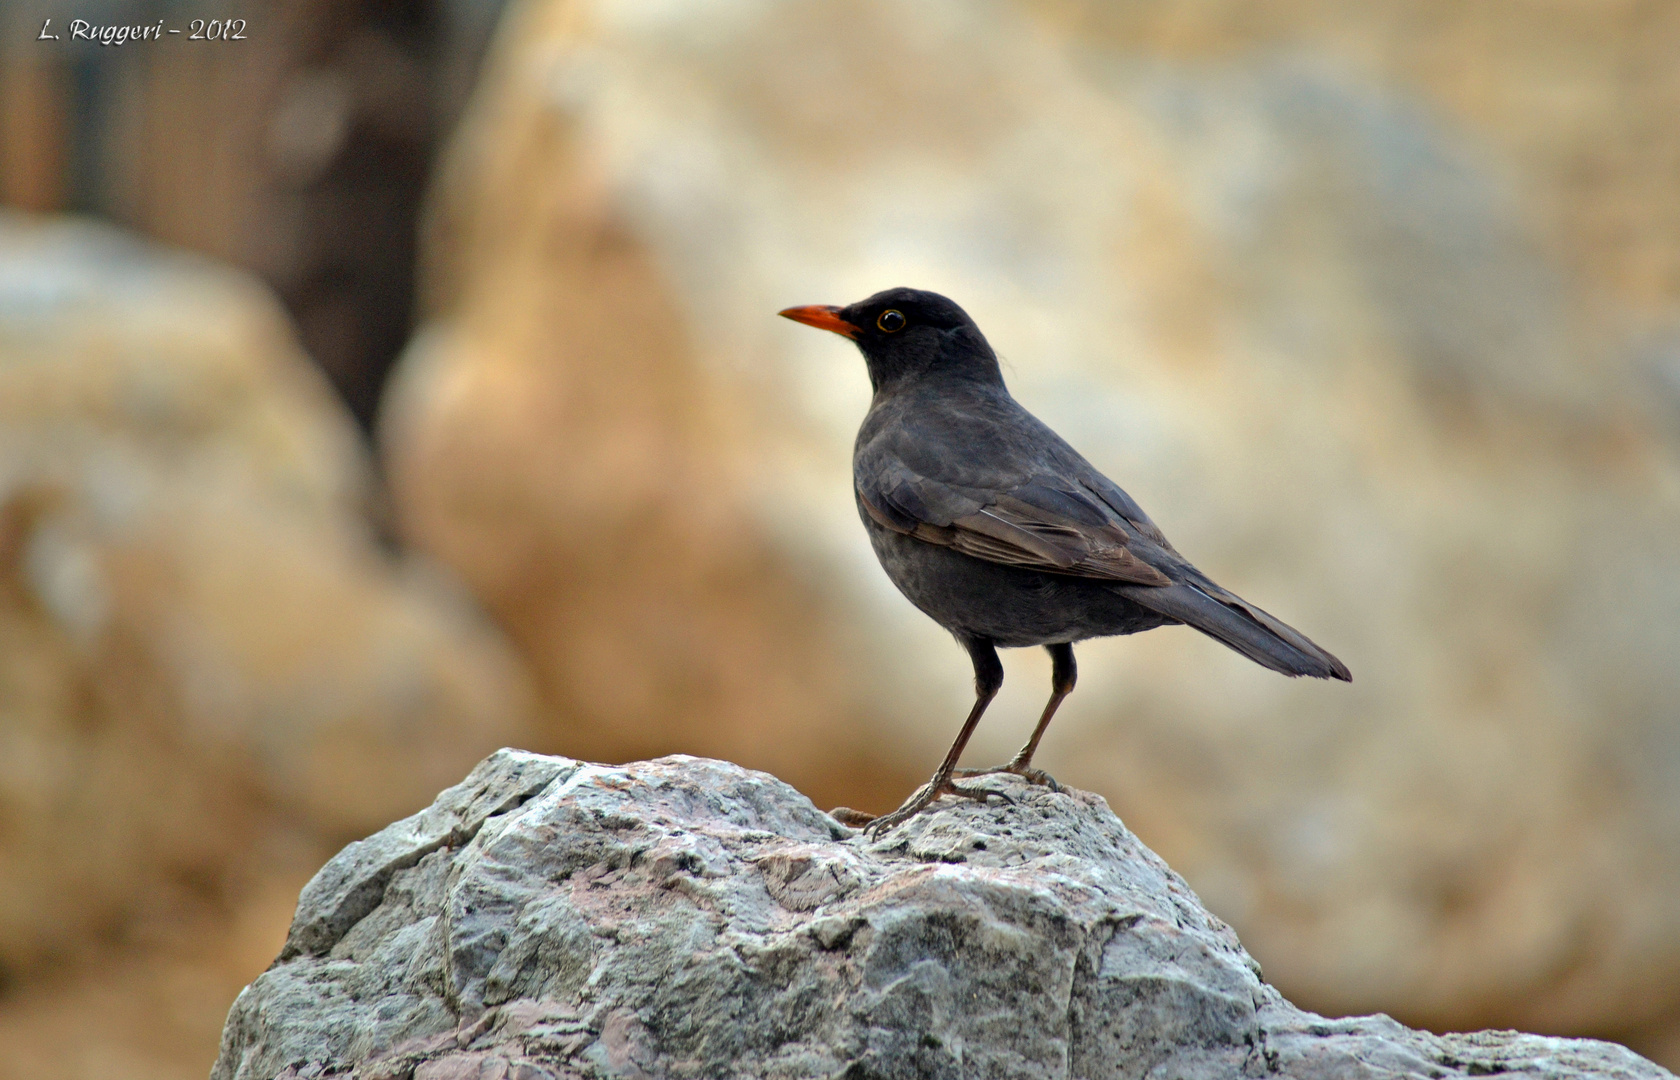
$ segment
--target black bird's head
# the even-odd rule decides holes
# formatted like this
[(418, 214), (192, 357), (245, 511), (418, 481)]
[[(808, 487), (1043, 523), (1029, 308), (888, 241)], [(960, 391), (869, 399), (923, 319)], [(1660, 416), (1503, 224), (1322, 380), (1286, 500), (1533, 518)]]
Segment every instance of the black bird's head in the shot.
[(844, 308), (816, 305), (784, 309), (781, 316), (851, 338), (863, 353), (875, 392), (891, 391), (923, 379), (970, 380), (1002, 387), (1002, 376), (995, 354), (972, 319), (954, 302), (937, 293), (901, 287), (885, 290)]

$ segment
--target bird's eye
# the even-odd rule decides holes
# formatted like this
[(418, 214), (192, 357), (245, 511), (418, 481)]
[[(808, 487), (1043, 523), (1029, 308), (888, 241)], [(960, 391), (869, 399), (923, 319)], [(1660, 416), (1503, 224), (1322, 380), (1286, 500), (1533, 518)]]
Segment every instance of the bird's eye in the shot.
[(906, 318), (901, 312), (895, 309), (889, 309), (881, 313), (877, 320), (877, 325), (883, 332), (892, 333), (902, 329), (906, 324)]

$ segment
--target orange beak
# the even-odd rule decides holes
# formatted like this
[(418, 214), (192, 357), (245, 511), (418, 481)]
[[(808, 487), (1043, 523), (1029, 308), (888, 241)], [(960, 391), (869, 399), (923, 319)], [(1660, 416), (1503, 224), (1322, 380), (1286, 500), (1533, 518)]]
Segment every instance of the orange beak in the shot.
[(858, 328), (838, 317), (839, 307), (826, 305), (810, 305), (790, 308), (778, 312), (781, 316), (810, 326), (836, 333), (849, 339), (855, 338)]

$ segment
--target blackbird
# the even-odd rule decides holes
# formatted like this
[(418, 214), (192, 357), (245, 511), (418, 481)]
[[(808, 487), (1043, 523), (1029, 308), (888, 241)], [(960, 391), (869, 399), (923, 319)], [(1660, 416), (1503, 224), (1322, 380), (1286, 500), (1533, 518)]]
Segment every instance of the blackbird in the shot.
[[(1074, 642), (1185, 623), (1265, 667), (1286, 675), (1352, 680), (1347, 666), (1297, 631), (1213, 582), (1179, 554), (1134, 500), (1008, 394), (996, 355), (972, 319), (952, 300), (932, 292), (895, 287), (843, 308), (818, 304), (782, 310), (781, 316), (853, 339), (865, 358), (874, 396), (855, 443), (853, 463), (855, 503), (879, 560), (891, 581), (913, 604), (954, 635), (972, 657), (978, 697), (944, 760), (930, 779), (894, 812), (878, 817), (840, 807), (835, 816), (879, 834), (921, 812), (944, 794), (979, 800), (1002, 793), (957, 785), (952, 777), (1009, 772), (1055, 788), (1053, 779), (1030, 765), (1041, 738), (1076, 677)], [(1045, 646), (1053, 661), (1052, 693), (1030, 738), (1009, 764), (985, 770), (957, 770), (964, 747), (1004, 678), (996, 647)]]

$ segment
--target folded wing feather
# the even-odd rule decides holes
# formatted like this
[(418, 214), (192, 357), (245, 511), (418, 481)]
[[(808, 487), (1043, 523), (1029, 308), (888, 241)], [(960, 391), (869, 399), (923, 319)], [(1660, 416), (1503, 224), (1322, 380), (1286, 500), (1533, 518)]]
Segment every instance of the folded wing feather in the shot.
[(990, 562), (1048, 572), (1162, 587), (1171, 583), (1165, 574), (1138, 557), (1125, 530), (1089, 502), (1038, 477), (1008, 493), (994, 493), (985, 502), (957, 488), (919, 477), (913, 482), (902, 482), (889, 491), (869, 490), (860, 482), (857, 494), (867, 514), (883, 527)]

